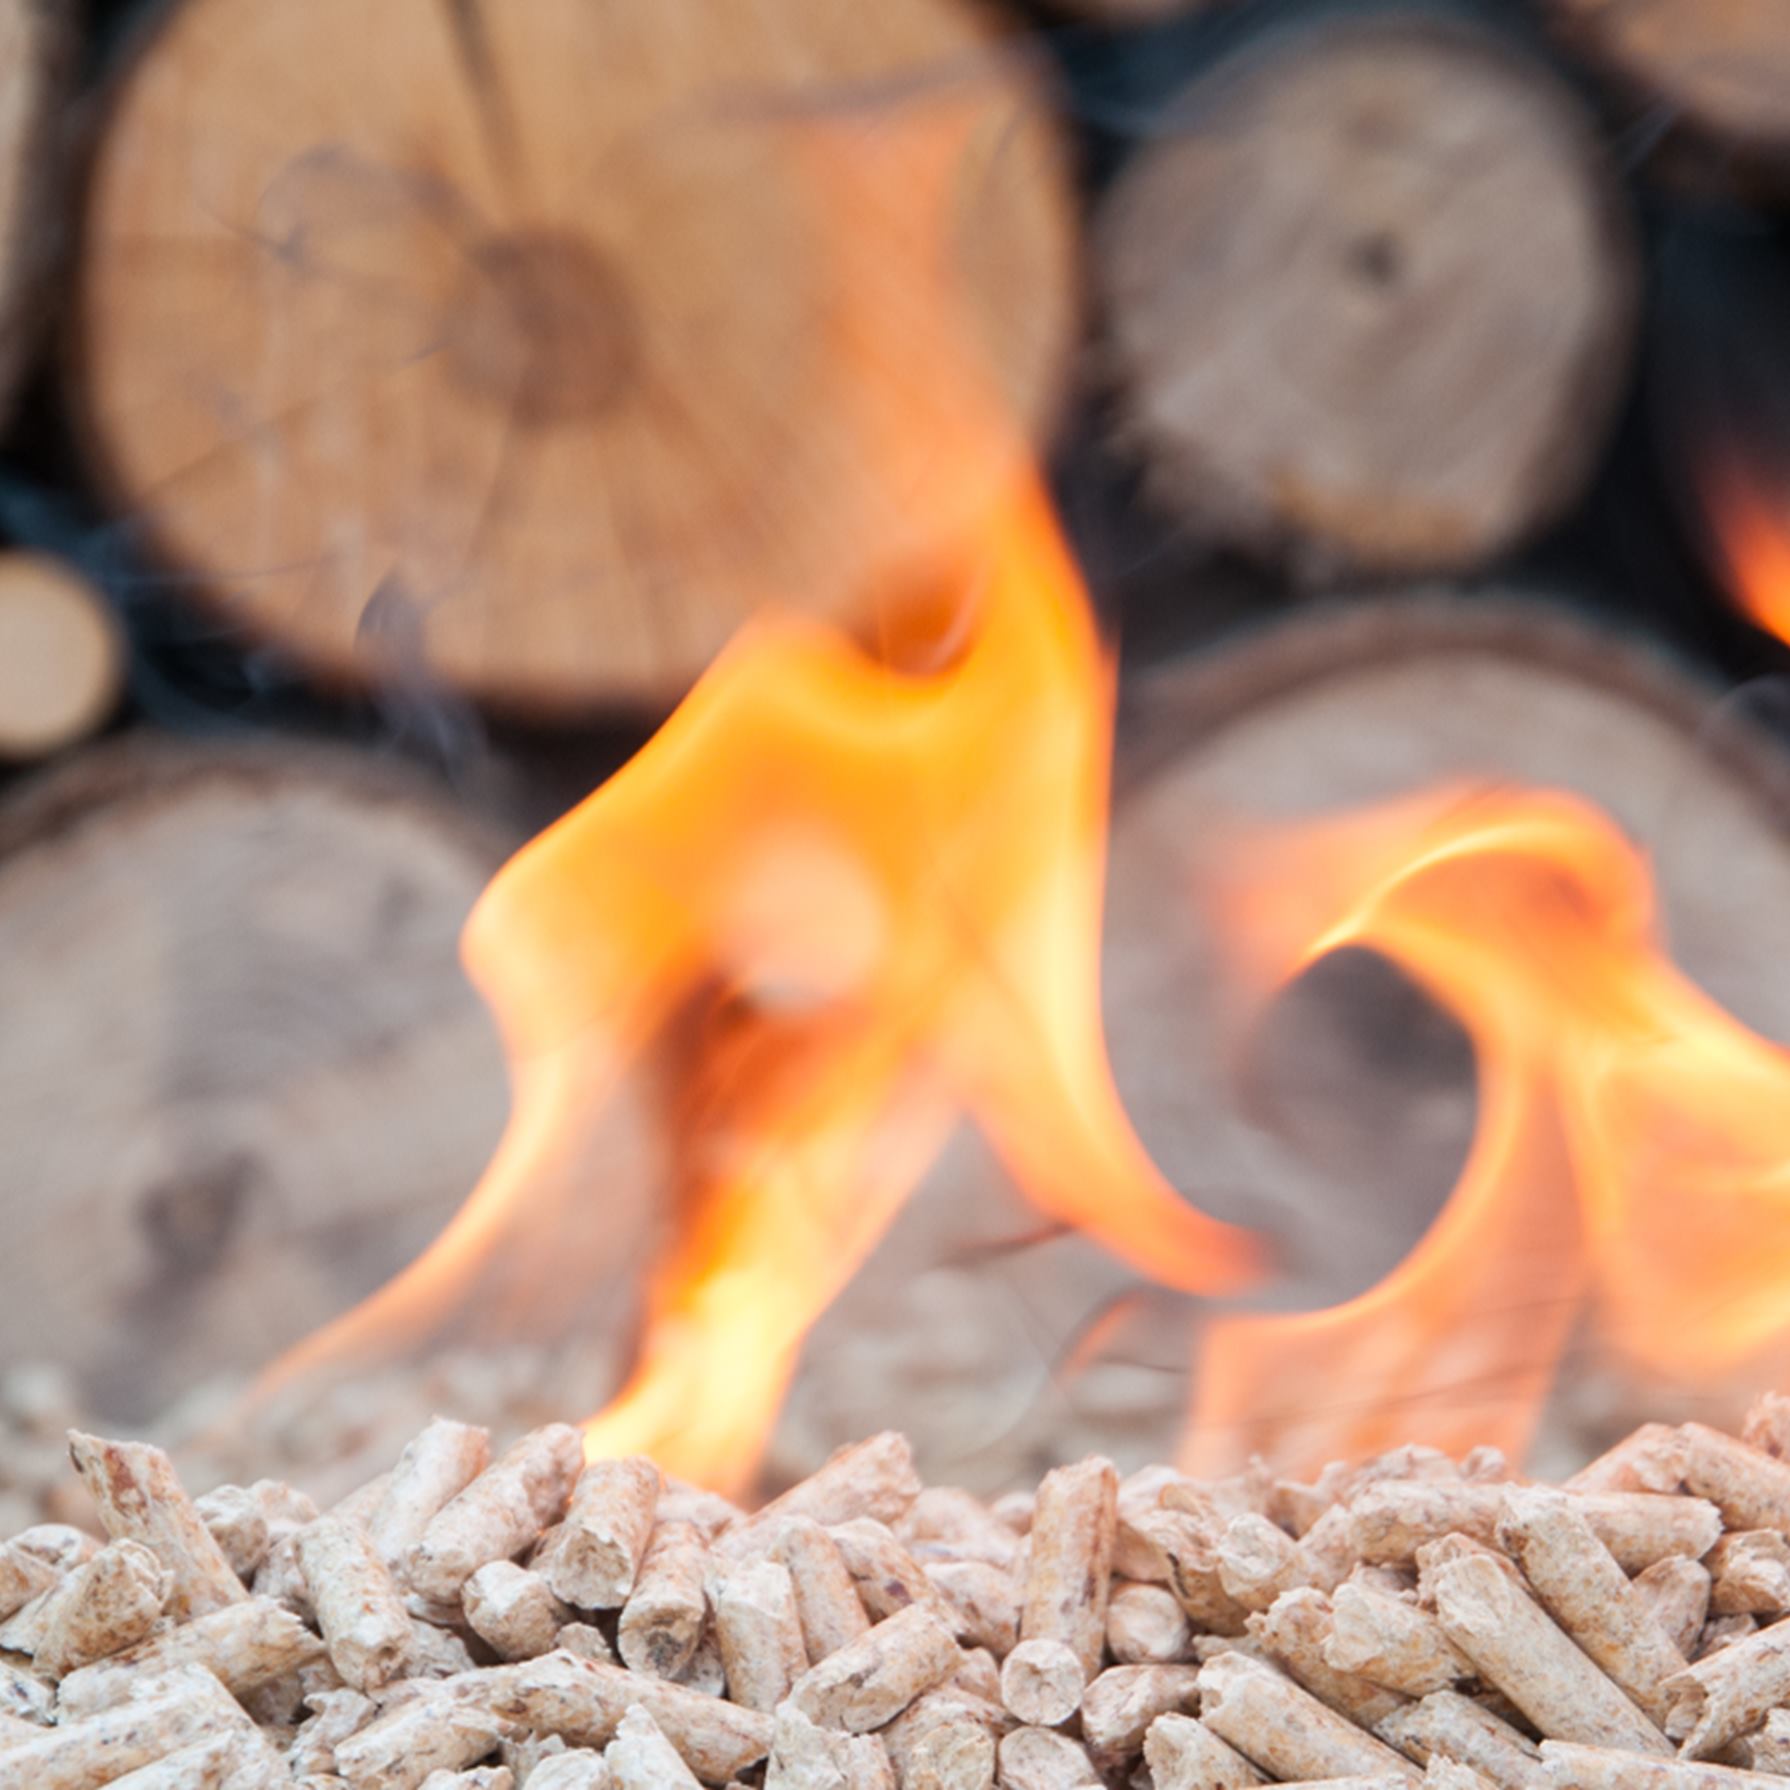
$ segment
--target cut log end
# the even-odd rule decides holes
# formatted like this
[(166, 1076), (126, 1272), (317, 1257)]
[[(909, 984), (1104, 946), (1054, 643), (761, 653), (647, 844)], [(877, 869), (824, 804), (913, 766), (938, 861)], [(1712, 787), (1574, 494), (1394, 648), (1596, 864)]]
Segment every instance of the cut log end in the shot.
[(105, 600), (68, 565), (44, 555), (15, 553), (0, 556), (0, 759), (23, 762), (46, 757), (83, 738), (103, 724), (117, 703), (124, 673), (121, 633)]
[(1115, 186), (1096, 244), (1116, 374), (1124, 390), (1127, 427), (1165, 504), (1209, 536), (1290, 558), (1296, 569), (1321, 576), (1348, 569), (1405, 572), (1473, 564), (1533, 531), (1574, 499), (1602, 445), (1632, 341), (1636, 275), (1628, 228), (1578, 104), (1548, 71), (1487, 34), (1426, 17), (1332, 21), (1263, 40), (1202, 77), (1177, 103), (1174, 131), (1145, 150)]
[(1790, 156), (1790, 15), (1777, 0), (1637, 0), (1552, 0), (1552, 11), (1564, 34), (1646, 101), (1722, 144), (1760, 152), (1779, 162)]
[(0, 1313), (0, 1358), (56, 1357), (97, 1411), (150, 1420), (206, 1375), (254, 1369), (402, 1265), (450, 1212), (484, 1162), (503, 1122), (503, 1069), (491, 1025), (454, 961), (457, 930), (500, 858), (500, 848), (419, 782), (340, 753), (158, 747), (129, 736), (81, 755), (0, 806), (0, 942), (9, 963), (5, 1039), (0, 1042), (0, 1125), (9, 1140), (8, 1212), (29, 1264)]
[(74, 9), (33, 0), (0, 0), (0, 415), (8, 409), (37, 346), (44, 312), (46, 278), (55, 262), (60, 240), (59, 163), (54, 128), (72, 65)]
[(360, 0), (183, 0), (142, 48), (95, 159), (77, 337), (85, 422), (115, 502), (239, 624), (336, 680), (428, 675), (503, 706), (564, 712), (673, 699), (767, 600), (852, 621), (970, 525), (1053, 411), (1073, 325), (1072, 202), (1059, 142), (1033, 74), (970, 0), (893, 0), (870, 13), (815, 3), (715, 11), (698, 0), (597, 7), (561, 0), (498, 8), (389, 0), (371, 22)]

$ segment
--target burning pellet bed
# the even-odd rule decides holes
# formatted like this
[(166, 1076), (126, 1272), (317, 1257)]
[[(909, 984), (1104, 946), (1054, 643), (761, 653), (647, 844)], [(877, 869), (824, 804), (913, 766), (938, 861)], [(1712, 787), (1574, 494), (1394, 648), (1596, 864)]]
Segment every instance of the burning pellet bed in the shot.
[(1294, 1483), (1261, 1464), (1223, 1481), (1083, 1459), (995, 1506), (920, 1482), (906, 1440), (889, 1432), (855, 1445), (754, 1514), (664, 1476), (647, 1460), (584, 1462), (577, 1430), (547, 1425), (493, 1459), (482, 1432), (439, 1419), (382, 1475), (326, 1512), (270, 1480), (190, 1498), (160, 1449), (73, 1433), (70, 1450), (107, 1539), (43, 1523), (0, 1545), (0, 1790), (263, 1790), (698, 1790), (1230, 1790), (1267, 1781), (1354, 1790), (1712, 1790), (1790, 1777), (1790, 1572), (1790, 1402), (1765, 1399), (1736, 1439), (1701, 1425), (1649, 1425), (1561, 1486), (1529, 1484), (1486, 1449), (1460, 1462), (1415, 1446)]

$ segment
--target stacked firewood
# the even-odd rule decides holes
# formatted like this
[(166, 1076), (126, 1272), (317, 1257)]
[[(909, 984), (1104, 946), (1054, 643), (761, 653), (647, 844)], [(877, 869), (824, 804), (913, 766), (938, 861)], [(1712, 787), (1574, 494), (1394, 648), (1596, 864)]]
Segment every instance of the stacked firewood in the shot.
[(1509, 1790), (1766, 1784), (1790, 1770), (1790, 1399), (1768, 1399), (1739, 1440), (1701, 1425), (1648, 1425), (1559, 1488), (1523, 1483), (1489, 1450), (1459, 1462), (1413, 1447), (1300, 1484), (1258, 1467), (1222, 1482), (1084, 1458), (993, 1504), (918, 1480), (906, 1440), (888, 1432), (851, 1447), (755, 1514), (665, 1477), (644, 1458), (583, 1461), (579, 1432), (562, 1424), (534, 1430), (493, 1461), (484, 1431), (438, 1417), (384, 1474), (328, 1511), (271, 1480), (189, 1498), (161, 1450), (73, 1433), (71, 1452), (109, 1542), (71, 1526), (38, 1525), (0, 1549), (0, 1790), (303, 1785), (309, 1790), (678, 1790), (763, 1783), (765, 1790), (1224, 1789), (1266, 1781)]

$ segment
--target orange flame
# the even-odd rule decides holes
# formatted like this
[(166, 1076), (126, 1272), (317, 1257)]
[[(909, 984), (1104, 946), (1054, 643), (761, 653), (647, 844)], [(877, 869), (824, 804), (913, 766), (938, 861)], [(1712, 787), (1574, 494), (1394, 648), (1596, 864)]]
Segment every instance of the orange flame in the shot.
[(1324, 1312), (1222, 1319), (1207, 1331), (1186, 1455), (1196, 1470), (1216, 1470), (1255, 1448), (1297, 1470), (1415, 1440), (1458, 1453), (1482, 1441), (1522, 1454), (1583, 1297), (1592, 1300), (1612, 1341), (1633, 1359), (1682, 1379), (1720, 1377), (1780, 1335), (1790, 1319), (1790, 1054), (1749, 1032), (1672, 968), (1656, 939), (1647, 864), (1606, 818), (1572, 798), (1544, 791), (1433, 794), (1289, 832), (1253, 855), (1248, 893), (1227, 915), (1242, 965), (1264, 984), (1283, 980), (1334, 948), (1355, 944), (1385, 953), (1463, 1021), (1476, 1049), (1480, 1085), (1479, 1130), (1462, 1178), (1430, 1231), (1402, 1265), (1363, 1297)]
[(1734, 450), (1711, 450), (1701, 470), (1702, 500), (1736, 602), (1756, 625), (1790, 643), (1790, 506), (1769, 494), (1764, 480)]
[(869, 1252), (963, 1110), (976, 1116), (1033, 1201), (1167, 1285), (1204, 1292), (1237, 1287), (1253, 1270), (1250, 1240), (1192, 1209), (1155, 1169), (1122, 1113), (1103, 1049), (1097, 972), (1113, 672), (1046, 500), (1028, 485), (998, 517), (981, 571), (974, 634), (958, 662), (932, 675), (904, 676), (814, 622), (773, 614), (746, 629), (654, 739), (599, 792), (515, 857), (471, 915), (462, 944), (467, 968), (500, 1017), (515, 1074), (514, 1117), (489, 1171), (448, 1231), (411, 1269), (283, 1364), (284, 1376), (431, 1328), (464, 1293), (501, 1233), (514, 1234), (540, 1187), (564, 1188), (593, 1111), (613, 1097), (626, 1067), (717, 985), (733, 1000), (721, 1023), (700, 1027), (679, 1085), (681, 1220), (652, 1281), (645, 1340), (623, 1395), (588, 1426), (591, 1453), (651, 1451), (669, 1471), (724, 1488), (748, 1482), (807, 1329)]

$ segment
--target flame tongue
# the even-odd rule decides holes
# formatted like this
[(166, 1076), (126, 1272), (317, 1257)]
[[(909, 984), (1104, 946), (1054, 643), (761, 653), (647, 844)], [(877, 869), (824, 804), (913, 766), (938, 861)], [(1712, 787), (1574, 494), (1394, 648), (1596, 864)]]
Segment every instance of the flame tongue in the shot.
[(1198, 1291), (1237, 1287), (1255, 1265), (1247, 1237), (1196, 1212), (1161, 1178), (1131, 1131), (1113, 1088), (1100, 1033), (1098, 959), (1112, 672), (1043, 495), (1028, 486), (997, 519), (978, 587), (974, 634), (958, 662), (930, 677), (901, 676), (814, 623), (772, 614), (748, 627), (651, 743), (604, 787), (501, 871), (466, 927), (466, 965), (498, 1013), (516, 1071), (515, 1119), (485, 1179), (437, 1245), (398, 1280), (303, 1351), (302, 1366), (351, 1353), (392, 1327), (421, 1336), (466, 1297), (490, 1239), (524, 1230), (541, 1186), (564, 1188), (588, 1116), (612, 1098), (625, 1067), (720, 989), (733, 1021), (688, 1026), (673, 1108), (680, 1131), (677, 1236), (655, 1272), (638, 1367), (619, 1400), (592, 1422), (592, 1450), (653, 1452), (671, 1472), (726, 1488), (749, 1480), (807, 1328), (865, 1258), (963, 1110), (978, 1118), (1044, 1210), (1085, 1230), (1159, 1282)]
[(1282, 978), (1329, 949), (1352, 944), (1385, 952), (1459, 1016), (1474, 1042), (1482, 1090), (1480, 1128), (1464, 1176), (1431, 1231), (1400, 1269), (1363, 1297), (1326, 1313), (1220, 1320), (1208, 1333), (1188, 1457), (1203, 1470), (1258, 1447), (1292, 1468), (1374, 1452), (1400, 1439), (1459, 1451), (1481, 1440), (1522, 1452), (1586, 1288), (1619, 1347), (1679, 1377), (1722, 1373), (1782, 1330), (1790, 1226), (1790, 1059), (1714, 1006), (1671, 967), (1653, 939), (1649, 877), (1641, 857), (1602, 816), (1563, 795), (1510, 791), (1409, 802), (1291, 833), (1254, 859), (1266, 876), (1230, 914), (1244, 964)]

